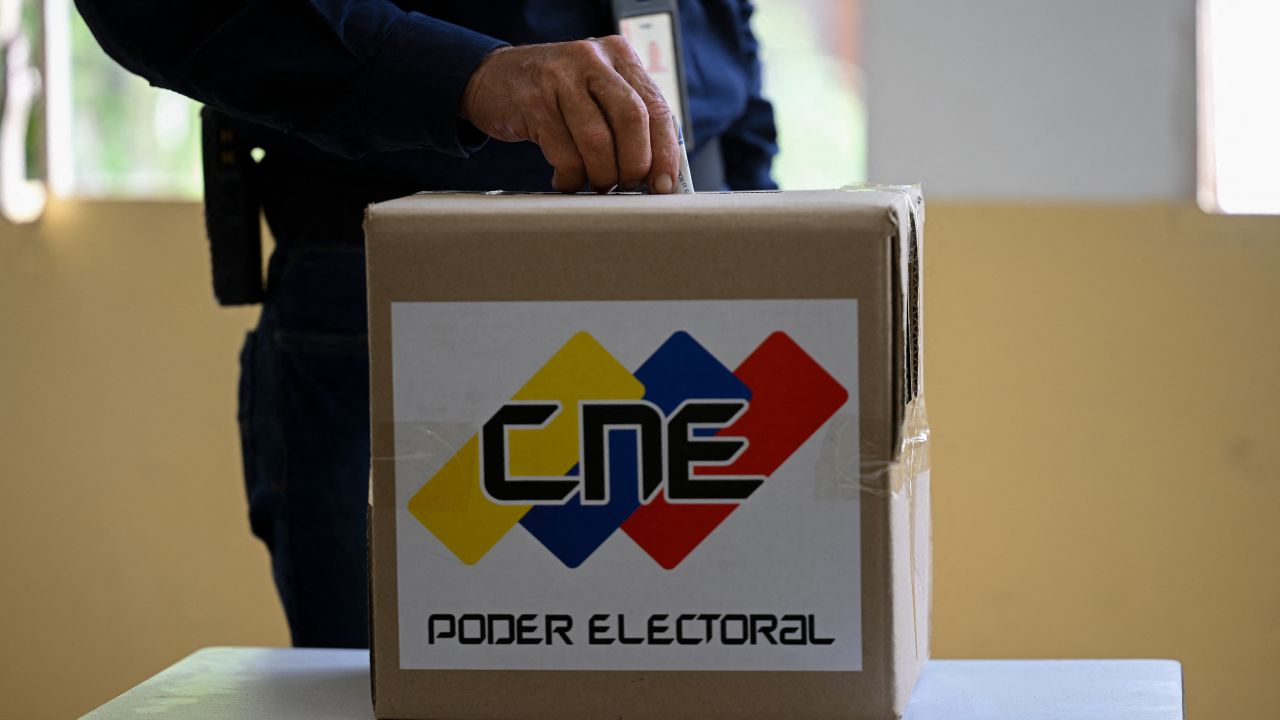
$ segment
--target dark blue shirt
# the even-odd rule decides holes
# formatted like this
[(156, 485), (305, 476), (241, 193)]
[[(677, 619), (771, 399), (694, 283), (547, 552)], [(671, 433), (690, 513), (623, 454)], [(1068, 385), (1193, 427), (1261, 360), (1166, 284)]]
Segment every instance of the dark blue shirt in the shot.
[[(608, 0), (114, 0), (76, 0), (78, 8), (104, 49), (119, 63), (158, 86), (174, 90), (250, 123), (279, 176), (377, 189), (364, 192), (372, 198), (423, 190), (550, 190), (551, 169), (535, 144), (491, 142), (456, 115), (468, 78), (486, 54), (499, 46), (580, 39), (614, 33)], [(749, 26), (751, 0), (680, 0), (680, 8), (693, 136), (701, 141), (718, 137), (724, 160), (724, 178), (729, 189), (773, 188), (769, 167), (776, 150), (772, 107), (762, 98), (758, 46)]]

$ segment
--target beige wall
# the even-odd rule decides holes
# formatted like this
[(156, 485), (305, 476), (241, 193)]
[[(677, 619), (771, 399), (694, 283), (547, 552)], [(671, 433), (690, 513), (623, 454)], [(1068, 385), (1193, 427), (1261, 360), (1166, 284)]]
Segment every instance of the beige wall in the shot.
[(1188, 716), (1194, 720), (1276, 717), (1272, 691), (1280, 668), (1280, 540), (1276, 525), (1280, 499), (1280, 218), (1211, 218), (1190, 207), (1038, 207), (934, 205), (926, 222), (926, 381), (934, 433), (935, 583), (935, 655), (945, 657), (1169, 657), (1184, 662)]
[[(935, 204), (929, 208), (926, 260), (928, 394), (935, 436), (936, 655), (947, 657), (1171, 657), (1184, 661), (1192, 720), (1269, 716), (1269, 692), (1280, 669), (1280, 544), (1274, 524), (1280, 485), (1280, 219), (1209, 218), (1186, 206), (988, 206)], [(270, 584), (266, 554), (249, 535), (241, 491), (234, 417), (235, 357), (253, 312), (220, 310), (211, 301), (198, 206), (182, 204), (58, 204), (37, 228), (0, 227), (0, 452), (4, 460), (0, 563), (0, 689), (6, 717), (63, 718), (87, 710), (194, 649), (210, 644), (285, 644), (288, 637)]]
[(213, 644), (286, 644), (288, 635), (271, 585), (266, 551), (250, 536), (241, 486), (234, 395), (238, 345), (254, 313), (216, 308), (211, 298), (198, 204), (57, 204), (35, 229), (0, 225), (0, 454), (3, 470), (0, 535), (0, 677), (1, 717), (60, 718), (76, 717), (198, 647)]

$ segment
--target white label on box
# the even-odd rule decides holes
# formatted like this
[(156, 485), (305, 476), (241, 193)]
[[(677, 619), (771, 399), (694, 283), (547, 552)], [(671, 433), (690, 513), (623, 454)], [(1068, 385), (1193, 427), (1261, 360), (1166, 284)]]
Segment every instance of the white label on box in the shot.
[(857, 310), (855, 300), (393, 303), (392, 320), (400, 666), (414, 669), (853, 671), (861, 669)]

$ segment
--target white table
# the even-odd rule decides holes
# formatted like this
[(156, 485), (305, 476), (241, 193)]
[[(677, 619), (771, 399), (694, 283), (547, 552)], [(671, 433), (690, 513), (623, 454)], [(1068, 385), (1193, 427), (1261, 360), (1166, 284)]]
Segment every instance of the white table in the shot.
[[(371, 718), (367, 651), (242, 648), (209, 648), (195, 653), (84, 717), (94, 720), (140, 719), (157, 720), (191, 720), (213, 718), (229, 720), (348, 720)], [(905, 720), (1183, 720), (1181, 665), (1171, 661), (1135, 660), (1056, 660), (1020, 661), (934, 660), (927, 666), (911, 701)]]

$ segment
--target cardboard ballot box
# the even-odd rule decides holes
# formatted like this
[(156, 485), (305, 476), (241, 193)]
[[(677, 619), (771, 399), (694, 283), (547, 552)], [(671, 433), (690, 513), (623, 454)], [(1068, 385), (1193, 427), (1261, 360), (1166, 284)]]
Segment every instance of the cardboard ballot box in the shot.
[(457, 720), (686, 719), (886, 720), (900, 716), (928, 649), (930, 554), (927, 445), (920, 380), (919, 269), (922, 205), (914, 189), (642, 196), (424, 194), (372, 206), (366, 221), (372, 378), (371, 595), (374, 705), (377, 717)]

